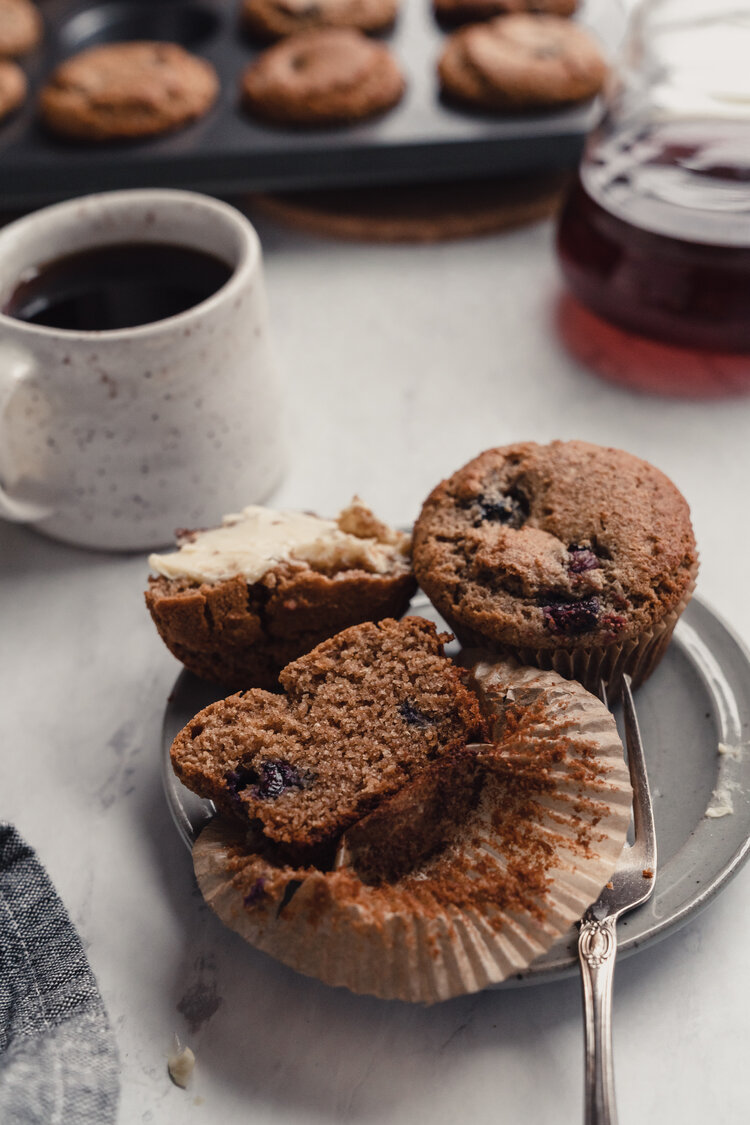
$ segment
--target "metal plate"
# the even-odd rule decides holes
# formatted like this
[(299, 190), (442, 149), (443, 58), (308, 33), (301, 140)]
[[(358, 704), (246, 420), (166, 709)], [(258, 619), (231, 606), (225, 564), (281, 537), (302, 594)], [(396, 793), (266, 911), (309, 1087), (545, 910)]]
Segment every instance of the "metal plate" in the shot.
[[(618, 955), (624, 955), (667, 935), (703, 908), (747, 859), (750, 848), (750, 656), (724, 623), (703, 603), (694, 598), (679, 622), (671, 644), (659, 668), (635, 696), (653, 798), (659, 858), (658, 872), (653, 896), (646, 904), (625, 916), (618, 924)], [(177, 681), (165, 713), (162, 748), (163, 774), (167, 801), (177, 828), (188, 848), (213, 813), (212, 804), (197, 797), (178, 782), (169, 763), (169, 748), (176, 733), (201, 709), (227, 693), (183, 671)], [(525, 971), (501, 986), (538, 983), (578, 971), (575, 929)], [(423, 594), (417, 595), (410, 610), (445, 626)]]
[[(393, 111), (374, 121), (343, 128), (305, 131), (259, 124), (240, 111), (237, 94), (240, 75), (258, 51), (238, 30), (235, 0), (49, 0), (43, 6), (46, 34), (42, 47), (22, 61), (29, 77), (30, 95), (25, 108), (0, 125), (0, 206), (27, 206), (92, 191), (142, 186), (191, 188), (227, 194), (240, 191), (487, 176), (575, 166), (584, 137), (597, 116), (592, 104), (554, 113), (494, 117), (450, 107), (438, 97), (436, 65), (445, 38), (432, 15), (429, 0), (404, 0), (395, 29), (383, 38), (398, 59), (409, 81), (406, 96)], [(140, 142), (90, 145), (58, 140), (44, 130), (36, 119), (36, 96), (47, 75), (63, 59), (95, 43), (145, 38), (175, 41), (214, 62), (223, 84), (219, 101), (206, 117), (180, 132)], [(621, 39), (624, 21), (620, 0), (588, 0), (580, 16), (610, 52)]]

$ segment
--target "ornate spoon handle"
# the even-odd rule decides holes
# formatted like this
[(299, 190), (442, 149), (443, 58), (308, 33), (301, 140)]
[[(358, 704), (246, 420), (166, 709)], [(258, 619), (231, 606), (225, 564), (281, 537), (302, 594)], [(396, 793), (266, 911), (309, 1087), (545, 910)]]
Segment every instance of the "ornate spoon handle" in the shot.
[(617, 946), (616, 917), (610, 917), (600, 921), (585, 919), (580, 926), (578, 948), (583, 987), (585, 1020), (585, 1125), (618, 1125), (615, 1101), (611, 1027), (612, 987)]

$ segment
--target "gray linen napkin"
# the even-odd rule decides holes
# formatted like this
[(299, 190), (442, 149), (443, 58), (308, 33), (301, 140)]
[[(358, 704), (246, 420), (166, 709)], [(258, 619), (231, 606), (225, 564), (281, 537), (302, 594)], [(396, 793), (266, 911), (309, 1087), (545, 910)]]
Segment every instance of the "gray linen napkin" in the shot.
[(0, 1123), (7, 1125), (108, 1125), (115, 1120), (119, 1093), (119, 1071), (117, 1051), (109, 1021), (78, 936), (41, 863), (12, 826), (0, 822)]

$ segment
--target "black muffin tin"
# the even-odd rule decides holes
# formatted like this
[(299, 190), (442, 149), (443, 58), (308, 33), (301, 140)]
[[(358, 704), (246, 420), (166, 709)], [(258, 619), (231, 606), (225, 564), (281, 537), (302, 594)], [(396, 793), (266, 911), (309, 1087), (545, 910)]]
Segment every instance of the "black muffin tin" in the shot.
[[(251, 119), (239, 108), (238, 89), (241, 73), (261, 48), (240, 32), (236, 0), (46, 0), (40, 5), (45, 21), (45, 42), (22, 62), (29, 78), (30, 96), (24, 109), (0, 124), (0, 205), (13, 208), (94, 191), (136, 186), (181, 187), (220, 193), (510, 174), (574, 165), (597, 111), (591, 104), (557, 113), (492, 117), (446, 105), (438, 94), (436, 65), (445, 36), (433, 18), (429, 0), (403, 0), (397, 24), (383, 39), (396, 55), (408, 80), (408, 90), (399, 106), (379, 119), (347, 127), (307, 130), (271, 126)], [(222, 85), (219, 101), (203, 119), (177, 132), (139, 142), (96, 144), (73, 143), (55, 138), (39, 124), (35, 97), (46, 77), (62, 59), (98, 43), (147, 38), (174, 41), (215, 63)], [(590, 0), (581, 17), (610, 47), (621, 23), (619, 0)]]

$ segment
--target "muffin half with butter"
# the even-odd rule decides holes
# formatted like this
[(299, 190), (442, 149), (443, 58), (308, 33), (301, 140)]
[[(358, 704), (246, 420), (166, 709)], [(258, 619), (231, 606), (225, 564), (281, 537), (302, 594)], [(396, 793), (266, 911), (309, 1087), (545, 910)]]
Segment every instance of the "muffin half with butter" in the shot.
[(344, 628), (370, 620), (402, 616), (417, 586), (411, 568), (411, 537), (382, 523), (357, 497), (334, 521), (303, 512), (281, 511), (252, 506), (225, 518), (218, 528), (178, 532), (176, 552), (150, 555), (149, 564), (154, 574), (144, 597), (160, 636), (174, 656), (199, 677), (233, 688), (277, 688), (278, 673), (283, 667)]

